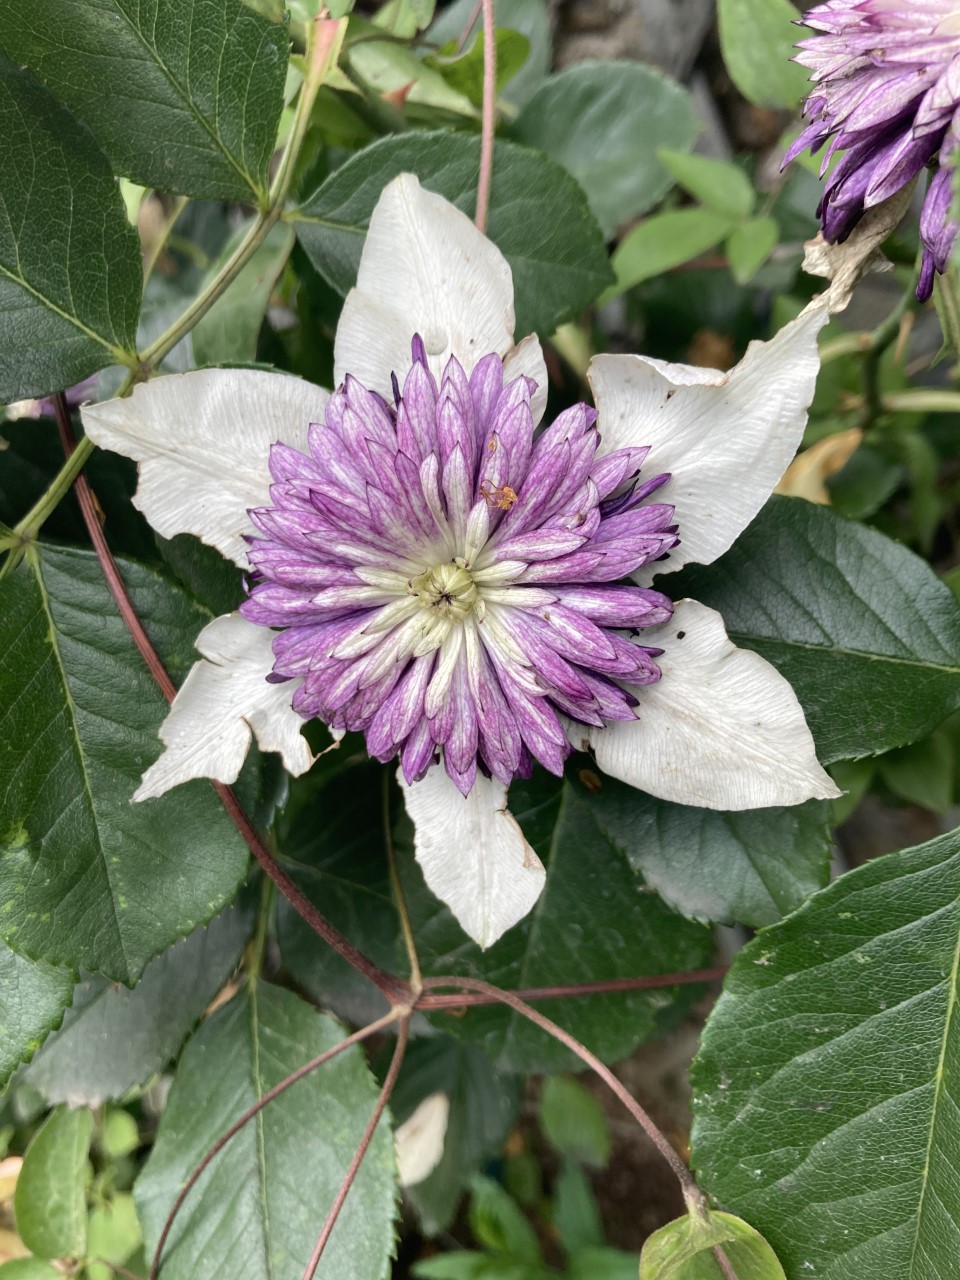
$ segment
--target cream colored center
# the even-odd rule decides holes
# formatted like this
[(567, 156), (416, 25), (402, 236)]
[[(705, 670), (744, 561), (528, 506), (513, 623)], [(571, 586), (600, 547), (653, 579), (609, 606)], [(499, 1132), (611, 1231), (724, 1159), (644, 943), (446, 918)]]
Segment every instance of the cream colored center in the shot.
[(471, 574), (463, 567), (454, 562), (447, 562), (426, 570), (410, 581), (410, 589), (420, 602), (422, 607), (451, 622), (463, 621), (480, 603), (480, 594)]

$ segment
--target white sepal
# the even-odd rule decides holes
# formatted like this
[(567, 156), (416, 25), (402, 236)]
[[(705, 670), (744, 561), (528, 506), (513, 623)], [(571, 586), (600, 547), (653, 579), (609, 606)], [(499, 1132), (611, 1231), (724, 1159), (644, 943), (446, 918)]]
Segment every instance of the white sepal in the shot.
[(436, 1092), (423, 1099), (413, 1112), (395, 1131), (395, 1145), (398, 1169), (398, 1180), (401, 1187), (413, 1186), (425, 1180), (442, 1160), (450, 1107), (450, 1097), (444, 1092)]
[(422, 780), (409, 785), (400, 777), (407, 809), (415, 825), (415, 853), (429, 889), (447, 905), (467, 934), (483, 948), (491, 946), (505, 931), (527, 915), (537, 901), (545, 881), (545, 869), (507, 808), (507, 790), (500, 782), (479, 775), (465, 798), (440, 766), (432, 766)]
[(273, 666), (272, 632), (234, 613), (216, 618), (200, 633), (195, 644), (205, 659), (193, 665), (158, 733), (166, 750), (146, 772), (132, 800), (141, 801), (157, 796), (192, 778), (205, 777), (229, 784), (236, 780), (254, 735), (262, 750), (280, 752), (285, 768), (294, 776), (308, 771), (313, 759), (308, 744), (300, 732), (303, 722), (290, 703), (299, 682), (269, 683), (266, 678)]
[(742, 361), (726, 373), (631, 355), (599, 355), (592, 360), (588, 373), (599, 415), (602, 454), (629, 446), (650, 446), (643, 472), (645, 478), (668, 472), (672, 477), (650, 501), (674, 504), (681, 542), (665, 562), (646, 566), (635, 577), (641, 584), (690, 562), (708, 565), (722, 554), (758, 513), (791, 461), (801, 441), (819, 367), (817, 333), (829, 317), (825, 305), (812, 306), (767, 342), (751, 342)]
[[(444, 198), (423, 189), (414, 174), (400, 174), (384, 188), (372, 215), (360, 262), (356, 287), (346, 297), (338, 326), (335, 345), (335, 380), (338, 386), (348, 372), (365, 385), (392, 399), (391, 372), (402, 379), (411, 362), (411, 340), (418, 332), (424, 341), (432, 373), (438, 378), (449, 357), (454, 354), (468, 373), (480, 358), (494, 352), (506, 356), (513, 346), (515, 322), (512, 273), (500, 250), (477, 229), (469, 218)], [(515, 372), (530, 372), (545, 390), (546, 376), (529, 351)]]
[(663, 673), (661, 682), (638, 690), (637, 720), (612, 723), (603, 728), (577, 727), (573, 735), (574, 746), (591, 746), (602, 771), (651, 794), (676, 803), (725, 810), (737, 810), (794, 805), (811, 798), (833, 798), (841, 793), (817, 761), (813, 741), (798, 701), (789, 683), (759, 655), (731, 644), (719, 613), (690, 599), (678, 602), (671, 623), (644, 632), (644, 639), (665, 649), (658, 661)]
[(81, 412), (86, 433), (98, 445), (139, 462), (139, 486), (133, 502), (162, 537), (191, 532), (242, 567), (248, 567), (244, 535), (253, 531), (246, 513), (249, 508), (268, 504), (271, 479), (268, 464), (270, 446), (278, 440), (305, 451), (309, 423), (323, 420), (328, 392), (291, 375), (253, 370), (209, 369), (158, 378), (137, 387), (130, 396), (84, 407)]

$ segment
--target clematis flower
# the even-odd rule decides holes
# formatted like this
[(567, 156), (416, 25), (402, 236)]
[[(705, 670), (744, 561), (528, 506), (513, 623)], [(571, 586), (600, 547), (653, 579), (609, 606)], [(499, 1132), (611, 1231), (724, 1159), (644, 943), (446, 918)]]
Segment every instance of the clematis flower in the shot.
[(669, 800), (730, 810), (787, 804), (838, 794), (818, 763), (803, 714), (789, 684), (758, 655), (733, 647), (717, 612), (652, 588), (653, 575), (718, 557), (757, 513), (792, 458), (801, 436), (818, 368), (816, 336), (826, 310), (812, 309), (725, 373), (621, 355), (599, 356), (589, 369), (597, 408), (577, 404), (537, 433), (546, 398), (546, 373), (536, 337), (514, 344), (513, 286), (507, 261), (461, 212), (405, 174), (387, 185), (372, 216), (355, 287), (347, 297), (336, 337), (334, 394), (278, 372), (212, 369), (157, 378), (124, 399), (87, 407), (82, 414), (91, 439), (140, 462), (137, 505), (160, 534), (194, 533), (249, 572), (250, 592), (239, 612), (213, 621), (197, 639), (200, 654), (159, 733), (167, 749), (147, 771), (134, 799), (143, 801), (195, 776), (234, 781), (253, 736), (297, 775), (311, 766), (302, 719), (320, 717), (334, 732), (362, 731), (372, 757), (396, 760), (424, 877), (473, 938), (486, 947), (531, 909), (543, 886), (545, 870), (507, 809), (508, 785), (538, 762), (556, 774), (573, 748), (589, 747), (610, 775)]
[(916, 294), (922, 302), (931, 296), (935, 272), (945, 272), (959, 225), (950, 217), (954, 155), (960, 136), (960, 13), (955, 0), (827, 0), (808, 11), (802, 22), (819, 34), (799, 42), (798, 62), (811, 69), (814, 88), (805, 102), (804, 113), (811, 121), (785, 154), (784, 165), (809, 147), (814, 154), (831, 138), (820, 173), (824, 173), (836, 150), (846, 153), (829, 175), (818, 211), (825, 240), (843, 243), (866, 212), (902, 190), (929, 164), (935, 166), (921, 213), (920, 232), (924, 255)]

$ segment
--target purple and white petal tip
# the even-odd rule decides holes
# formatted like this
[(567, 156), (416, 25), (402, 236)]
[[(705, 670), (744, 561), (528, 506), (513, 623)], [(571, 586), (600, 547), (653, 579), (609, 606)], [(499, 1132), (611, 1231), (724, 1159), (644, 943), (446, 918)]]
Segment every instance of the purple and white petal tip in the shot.
[(814, 86), (803, 107), (808, 124), (786, 153), (784, 165), (808, 148), (814, 154), (829, 142), (823, 168), (837, 150), (843, 154), (828, 176), (818, 211), (825, 240), (842, 244), (869, 211), (910, 185), (927, 165), (936, 167), (924, 201), (920, 229), (924, 253), (917, 294), (922, 302), (930, 297), (935, 273), (946, 271), (959, 225), (951, 216), (952, 174), (960, 132), (960, 21), (955, 0), (828, 0), (810, 9), (802, 21), (817, 34), (800, 42), (797, 61), (810, 69)]

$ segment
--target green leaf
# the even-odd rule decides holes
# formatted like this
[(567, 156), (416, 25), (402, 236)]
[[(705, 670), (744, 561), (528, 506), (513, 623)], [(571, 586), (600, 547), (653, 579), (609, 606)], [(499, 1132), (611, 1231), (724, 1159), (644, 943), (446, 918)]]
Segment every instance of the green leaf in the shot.
[(110, 1099), (122, 1098), (133, 1087), (143, 1085), (175, 1056), (185, 1038), (233, 971), (251, 927), (250, 914), (233, 907), (150, 962), (134, 990), (118, 987), (101, 978), (88, 978), (79, 984), (60, 1031), (49, 1038), (22, 1078), (50, 1103), (97, 1106)]
[(700, 129), (688, 91), (658, 71), (638, 62), (615, 61), (581, 62), (550, 77), (539, 86), (510, 130), (517, 141), (540, 149), (571, 172), (586, 193), (593, 213), (608, 239), (624, 222), (652, 208), (671, 186), (671, 177), (659, 148), (687, 148)]
[[(468, 940), (455, 920), (427, 888), (412, 854), (412, 829), (404, 814), (395, 830), (401, 873), (423, 969), (429, 976), (454, 973), (483, 978), (509, 989), (598, 981), (631, 975), (676, 972), (703, 967), (713, 953), (710, 931), (675, 914), (654, 894), (638, 890), (635, 872), (623, 850), (610, 843), (599, 823), (592, 794), (575, 776), (564, 783), (538, 772), (531, 781), (513, 783), (510, 806), (547, 869), (546, 886), (532, 913), (485, 952)], [(403, 964), (402, 944), (389, 894), (382, 819), (376, 801), (382, 770), (376, 765), (347, 768), (317, 785), (297, 815), (301, 842), (292, 842), (281, 827), (280, 847), (287, 869), (328, 918), (378, 963), (394, 969)], [(697, 988), (684, 988), (681, 995), (664, 990), (550, 1000), (548, 1015), (609, 1062), (622, 1057), (655, 1032), (663, 1015), (693, 998)], [(500, 1070), (522, 1072), (579, 1069), (579, 1060), (517, 1014), (496, 1005), (469, 1009), (462, 1018), (431, 1014), (443, 1032), (480, 1045)], [(316, 1000), (341, 1007), (341, 971), (326, 959), (328, 952), (281, 903), (278, 932), (285, 964)]]
[[(325, 1215), (337, 1191), (379, 1092), (358, 1046), (334, 1058), (278, 1097), (230, 1141), (179, 1212), (164, 1252), (164, 1280), (195, 1280), (200, 1276), (237, 1276), (240, 1258), (244, 1280), (302, 1275)], [(344, 1027), (287, 991), (256, 981), (203, 1024), (183, 1054), (151, 1155), (134, 1189), (150, 1254), (166, 1217), (185, 1179), (210, 1147), (242, 1112), (293, 1071), (346, 1037)], [(316, 1273), (319, 1280), (352, 1276), (375, 1280), (387, 1276), (394, 1243), (394, 1159), (390, 1130), (385, 1118), (379, 1125)]]
[(658, 145), (657, 155), (676, 182), (705, 207), (735, 220), (744, 219), (752, 212), (756, 198), (754, 190), (745, 173), (734, 164), (708, 157), (670, 150)]
[(4, 1263), (0, 1267), (0, 1280), (62, 1280), (62, 1273), (51, 1264), (38, 1258), (28, 1257), (23, 1257)]
[(72, 997), (76, 977), (69, 969), (59, 968), (42, 961), (31, 961), (16, 954), (0, 941), (0, 1090), (4, 1089), (17, 1065), (30, 1059), (52, 1029), (59, 1025)]
[(789, 1276), (950, 1276), (955, 1269), (960, 1228), (960, 1095), (960, 1025), (957, 982), (960, 959), (960, 833), (955, 831), (923, 845), (876, 859), (835, 881), (787, 920), (762, 932), (737, 956), (706, 1028), (694, 1070), (695, 1158), (703, 1187), (756, 1225), (776, 1250)]
[(609, 1129), (601, 1106), (591, 1094), (577, 1080), (562, 1076), (550, 1076), (544, 1082), (540, 1103), (540, 1123), (550, 1142), (564, 1155), (584, 1162), (598, 1168), (604, 1167), (609, 1159), (611, 1144)]
[(603, 1244), (603, 1230), (595, 1197), (583, 1169), (575, 1160), (567, 1159), (563, 1163), (560, 1173), (554, 1184), (553, 1195), (552, 1220), (565, 1252), (569, 1255)]
[(18, 1232), (25, 1245), (33, 1253), (44, 1258), (65, 1258), (82, 1256), (86, 1246), (86, 1204), (85, 1187), (86, 1165), (93, 1128), (93, 1117), (89, 1111), (58, 1108), (48, 1118), (33, 1138), (26, 1152), (15, 1190), (14, 1207)]
[(775, 219), (768, 217), (759, 217), (750, 219), (732, 232), (726, 243), (726, 251), (731, 270), (738, 285), (748, 283), (768, 258), (779, 241), (779, 226)]
[(637, 1280), (638, 1259), (636, 1254), (630, 1254), (608, 1247), (595, 1247), (582, 1250), (569, 1259), (566, 1275), (567, 1280)]
[(520, 1086), (515, 1079), (495, 1072), (489, 1058), (478, 1049), (443, 1036), (416, 1041), (408, 1050), (390, 1106), (398, 1123), (402, 1123), (423, 1099), (440, 1090), (451, 1099), (442, 1158), (432, 1173), (421, 1182), (404, 1190), (418, 1211), (422, 1231), (432, 1237), (450, 1228), (466, 1184), (486, 1160), (498, 1155), (516, 1116)]
[(705, 208), (688, 208), (659, 214), (644, 220), (626, 235), (613, 255), (612, 264), (617, 283), (604, 295), (605, 300), (614, 297), (638, 284), (695, 258), (716, 244), (731, 232), (734, 224), (730, 218)]
[[(194, 357), (198, 365), (253, 363), (256, 358), (257, 341), (271, 295), (294, 244), (295, 236), (292, 228), (285, 224), (279, 224), (272, 228), (266, 239), (230, 286), (217, 300), (192, 331)], [(249, 229), (249, 224), (244, 224), (230, 240), (218, 262), (214, 264), (207, 278), (209, 282), (235, 250)]]
[(6, 0), (0, 11), (0, 46), (17, 62), (28, 65), (90, 128), (117, 172), (145, 186), (203, 197), (261, 202), (266, 197), (269, 164), (276, 142), (288, 56), (288, 31), (234, 0)]
[(954, 801), (955, 754), (952, 740), (946, 732), (936, 731), (925, 739), (881, 756), (877, 761), (879, 774), (888, 787), (901, 798), (941, 814), (946, 813)]
[[(25, 418), (0, 423), (0, 449), (3, 455), (0, 470), (0, 520), (12, 526), (22, 517), (47, 489), (63, 464), (63, 453), (54, 422), (48, 418)], [(114, 554), (132, 555), (142, 559), (156, 559), (156, 536), (141, 514), (132, 507), (131, 501), (137, 482), (136, 464), (110, 451), (96, 450), (85, 468), (103, 514), (103, 528)], [(58, 506), (44, 525), (44, 536), (51, 540), (85, 544), (89, 538), (74, 494), (72, 490)]]
[[(142, 772), (159, 754), (157, 729), (167, 709), (114, 606), (94, 553), (36, 546), (0, 589), (0, 791), (5, 794), (7, 821), (0, 852), (0, 933), (23, 955), (102, 972), (118, 981), (133, 983), (149, 959), (212, 915), (231, 898), (247, 864), (247, 849), (205, 782), (193, 782), (158, 800), (129, 804)], [(170, 582), (132, 561), (119, 562), (140, 617), (169, 668), (182, 675), (193, 662), (192, 642), (208, 616)]]
[[(126, 218), (122, 200), (106, 160), (88, 133), (28, 71), (21, 71), (0, 51), (0, 136), (4, 141), (4, 161), (0, 168), (0, 403), (45, 394), (71, 386), (103, 366), (133, 359), (142, 276), (138, 237)], [(6, 47), (3, 37), (6, 9), (0, 6), (0, 49)]]
[(142, 1234), (133, 1196), (127, 1193), (118, 1193), (105, 1203), (97, 1205), (91, 1210), (88, 1221), (87, 1251), (91, 1258), (105, 1259), (105, 1263), (97, 1262), (89, 1262), (86, 1269), (87, 1280), (113, 1280), (117, 1273), (106, 1263), (125, 1264), (141, 1244)]
[(588, 771), (585, 779), (594, 791), (591, 807), (604, 838), (623, 853), (630, 865), (668, 904), (689, 918), (755, 926), (772, 923), (800, 905), (813, 891), (826, 885), (830, 856), (826, 806), (818, 801), (792, 807), (726, 813), (664, 802), (617, 781)]
[(798, 11), (788, 0), (717, 0), (721, 47), (727, 70), (738, 89), (752, 102), (759, 106), (795, 108), (809, 90), (808, 72), (792, 61), (796, 43), (802, 33), (797, 31)]
[(712, 1250), (718, 1246), (722, 1248), (738, 1280), (787, 1280), (773, 1250), (758, 1232), (746, 1222), (728, 1213), (708, 1211), (703, 1218), (690, 1216), (675, 1220), (652, 1234), (645, 1243), (641, 1255), (639, 1280), (723, 1280), (725, 1273)]
[[(482, 34), (478, 32), (469, 47), (461, 51), (458, 42), (450, 42), (425, 59), (425, 64), (440, 72), (452, 89), (465, 95), (475, 106), (481, 106), (483, 96), (484, 58)], [(495, 34), (496, 56), (496, 90), (498, 97), (505, 86), (521, 69), (529, 55), (530, 45), (526, 36), (516, 30), (498, 29)]]
[(477, 1176), (471, 1181), (472, 1196), (468, 1215), (471, 1229), (475, 1237), (484, 1247), (520, 1263), (536, 1266), (541, 1262), (541, 1252), (534, 1229), (513, 1198), (493, 1179)]
[(773, 498), (726, 555), (709, 567), (689, 567), (669, 583), (672, 595), (689, 595), (722, 612), (731, 639), (769, 659), (791, 683), (804, 709), (822, 760), (854, 759), (879, 753), (927, 734), (960, 703), (960, 606), (927, 564), (903, 546), (862, 525), (838, 517), (827, 508), (797, 499)]
[(140, 1145), (140, 1136), (136, 1120), (130, 1113), (121, 1109), (110, 1109), (104, 1115), (98, 1141), (104, 1152), (114, 1160), (130, 1154)]
[[(546, 157), (509, 143), (496, 143), (487, 235), (502, 250), (512, 269), (515, 290), (518, 338), (530, 332), (549, 333), (592, 302), (611, 279), (602, 238), (579, 185), (561, 168)], [(475, 204), (481, 140), (475, 137), (441, 132), (387, 137), (359, 152), (337, 169), (293, 215), (298, 236), (314, 267), (343, 295), (352, 287), (371, 213), (384, 186), (400, 172), (415, 172), (425, 187), (440, 194), (472, 217)]]
[[(514, 107), (522, 106), (550, 70), (553, 59), (551, 20), (544, 0), (495, 0), (495, 26), (521, 32), (529, 41), (529, 55), (525, 64), (507, 86), (503, 96)], [(480, 17), (474, 0), (455, 0), (442, 10), (426, 33), (426, 40), (431, 46), (436, 47), (460, 38), (473, 14), (471, 32), (479, 30)]]

